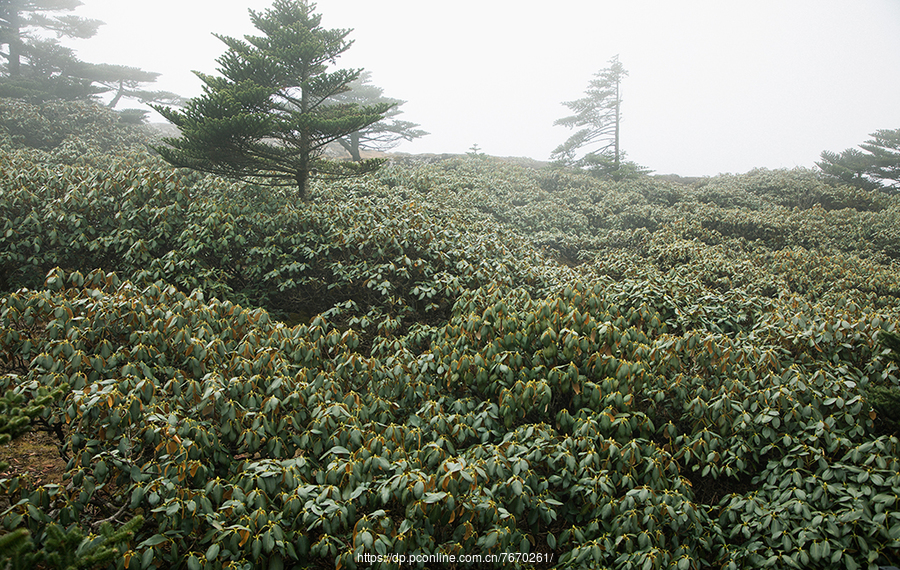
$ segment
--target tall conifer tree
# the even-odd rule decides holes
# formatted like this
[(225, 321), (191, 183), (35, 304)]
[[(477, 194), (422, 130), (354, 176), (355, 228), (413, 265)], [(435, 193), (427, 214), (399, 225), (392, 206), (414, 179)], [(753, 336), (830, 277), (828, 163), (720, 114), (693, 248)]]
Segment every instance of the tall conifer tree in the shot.
[[(628, 73), (615, 55), (610, 61), (608, 67), (597, 72), (585, 92), (585, 98), (562, 103), (575, 114), (557, 120), (554, 124), (578, 129), (571, 137), (553, 151), (551, 158), (567, 165), (585, 167), (601, 175), (610, 175), (616, 179), (648, 172), (642, 167), (630, 162), (623, 165), (622, 160), (625, 154), (620, 147), (620, 134), (622, 118), (621, 107), (622, 102), (621, 83)], [(579, 158), (575, 157), (586, 150)]]
[(900, 191), (900, 129), (883, 129), (869, 135), (873, 138), (859, 145), (865, 152), (850, 148), (838, 153), (827, 151), (821, 153), (822, 160), (816, 163), (825, 174), (836, 180), (868, 189), (883, 188)]
[(8, 75), (14, 79), (21, 75), (21, 59), (27, 56), (26, 49), (30, 41), (34, 40), (33, 32), (38, 29), (55, 33), (57, 37), (84, 38), (93, 37), (102, 23), (98, 20), (58, 13), (71, 11), (84, 4), (79, 0), (6, 0), (0, 3), (0, 46), (5, 45), (6, 51), (0, 50), (0, 55), (5, 61)]
[(361, 150), (387, 151), (397, 146), (402, 139), (410, 141), (429, 134), (425, 131), (417, 128), (418, 124), (407, 121), (399, 120), (395, 117), (403, 112), (398, 108), (404, 104), (402, 100), (387, 98), (383, 95), (383, 89), (371, 84), (371, 72), (364, 72), (350, 86), (350, 90), (334, 98), (337, 103), (351, 103), (362, 106), (383, 103), (393, 104), (395, 106), (387, 112), (384, 119), (373, 124), (360, 131), (355, 132), (338, 140), (341, 146), (350, 153), (352, 160), (361, 161)]
[(335, 96), (348, 90), (351, 82), (358, 78), (361, 70), (339, 70), (329, 73), (326, 67), (353, 44), (347, 39), (350, 29), (322, 29), (320, 15), (314, 13), (315, 5), (304, 0), (275, 0), (271, 9), (261, 12), (250, 11), (251, 21), (263, 36), (245, 36), (243, 40), (217, 35), (229, 48), (218, 60), (221, 78), (195, 72), (205, 84), (203, 94), (189, 101), (183, 111), (154, 106), (160, 113), (181, 129), (182, 137), (165, 139), (168, 145), (156, 149), (169, 163), (227, 177), (249, 179), (274, 186), (295, 186), (301, 199), (306, 199), (310, 175), (355, 176), (377, 169), (384, 161), (375, 159), (352, 163), (328, 161), (322, 158), (326, 145), (381, 120), (394, 103), (383, 103), (362, 107), (352, 104), (330, 104)]
[(49, 31), (58, 37), (89, 38), (95, 35), (102, 21), (61, 13), (71, 11), (83, 4), (78, 0), (0, 0), (0, 97), (25, 98), (34, 101), (43, 101), (49, 99), (84, 99), (103, 91), (94, 87), (90, 79), (79, 76), (74, 70), (83, 64), (74, 56), (74, 51), (59, 44), (58, 39), (41, 36)]
[(883, 129), (869, 135), (873, 138), (858, 146), (871, 155), (871, 165), (868, 173), (874, 178), (881, 181), (887, 187), (896, 190), (900, 190), (900, 129)]

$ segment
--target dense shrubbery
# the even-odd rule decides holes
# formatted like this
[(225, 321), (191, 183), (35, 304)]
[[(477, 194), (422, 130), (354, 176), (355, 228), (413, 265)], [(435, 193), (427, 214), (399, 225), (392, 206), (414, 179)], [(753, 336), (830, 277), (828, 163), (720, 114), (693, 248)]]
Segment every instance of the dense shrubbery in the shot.
[(38, 104), (29, 103), (21, 100), (0, 98), (0, 136), (8, 137), (8, 144), (52, 151), (50, 161), (74, 162), (91, 151), (110, 152), (133, 146), (142, 146), (147, 140), (149, 130), (145, 127), (127, 124), (121, 113), (88, 101), (64, 101), (54, 100)]
[(529, 551), (544, 558), (520, 567), (703, 568), (853, 568), (900, 562), (900, 441), (889, 410), (898, 393), (898, 360), (883, 344), (900, 320), (897, 203), (892, 197), (824, 185), (808, 171), (760, 171), (687, 185), (648, 178), (616, 183), (564, 171), (527, 169), (482, 158), (387, 167), (372, 179), (316, 185), (313, 203), (294, 204), (288, 196), (168, 168), (149, 155), (91, 155), (77, 164), (47, 164), (52, 151), (17, 149), (0, 155), (0, 286), (5, 291), (0, 316), (0, 389), (27, 400), (57, 389), (64, 394), (42, 414), (42, 425), (57, 435), (67, 464), (65, 481), (36, 486), (26, 474), (1, 480), (7, 528), (26, 527), (41, 541), (51, 520), (65, 526), (144, 517), (133, 540), (122, 543), (118, 568), (205, 568), (358, 567), (356, 553), (482, 554)]
[(135, 282), (150, 283), (164, 279), (187, 292), (199, 288), (210, 294), (239, 303), (265, 307), (281, 319), (291, 314), (309, 317), (323, 311), (370, 321), (384, 314), (399, 318), (413, 311), (419, 316), (438, 311), (447, 312), (457, 289), (495, 282), (518, 285), (548, 283), (533, 267), (543, 263), (538, 255), (497, 229), (474, 229), (456, 214), (427, 212), (421, 205), (408, 202), (370, 182), (353, 186), (352, 192), (370, 194), (357, 200), (355, 208), (347, 208), (344, 188), (324, 189), (319, 201), (298, 211), (284, 194), (270, 194), (256, 187), (225, 183), (163, 166), (151, 157), (108, 158), (102, 165), (40, 167), (33, 164), (34, 153), (22, 151), (5, 156), (2, 183), (11, 189), (0, 207), (4, 221), (0, 231), (0, 262), (6, 290), (39, 287), (47, 271), (57, 266), (69, 269), (93, 267), (130, 276)]

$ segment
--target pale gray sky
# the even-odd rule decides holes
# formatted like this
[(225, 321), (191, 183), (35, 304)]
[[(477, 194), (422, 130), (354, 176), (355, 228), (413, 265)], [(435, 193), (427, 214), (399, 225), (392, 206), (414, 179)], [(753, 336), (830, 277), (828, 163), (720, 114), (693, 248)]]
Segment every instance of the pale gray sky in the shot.
[[(551, 2), (524, 0), (318, 0), (324, 28), (353, 28), (354, 45), (338, 61), (338, 68), (361, 67), (373, 72), (372, 81), (390, 97), (407, 100), (400, 118), (418, 123), (432, 134), (395, 150), (413, 153), (464, 153), (475, 143), (487, 154), (545, 159), (572, 131), (552, 124), (568, 112), (561, 102), (579, 98), (592, 76), (616, 54), (630, 75), (624, 82), (622, 146), (630, 159), (659, 173), (699, 175), (746, 171), (755, 167), (812, 167), (823, 149), (839, 151), (863, 142), (874, 130), (900, 128), (900, 0), (558, 0)], [(190, 70), (213, 73), (225, 46), (210, 33), (238, 36), (255, 33), (246, 9), (262, 10), (271, 6), (270, 0), (86, 0), (76, 14), (106, 21), (94, 39), (68, 42), (85, 61), (125, 64), (163, 73), (153, 88), (171, 90), (188, 97), (199, 95), (201, 83)]]

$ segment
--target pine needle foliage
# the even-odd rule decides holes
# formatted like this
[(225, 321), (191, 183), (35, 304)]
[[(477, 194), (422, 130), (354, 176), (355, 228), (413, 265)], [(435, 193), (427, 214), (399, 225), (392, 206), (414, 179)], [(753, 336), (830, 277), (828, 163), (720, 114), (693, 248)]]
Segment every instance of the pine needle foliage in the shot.
[(825, 175), (836, 182), (849, 184), (866, 189), (900, 190), (900, 129), (887, 130), (883, 129), (870, 134), (872, 138), (859, 146), (863, 151), (852, 148), (838, 153), (826, 150), (821, 153), (822, 160), (816, 163)]
[(330, 104), (335, 96), (348, 91), (350, 83), (359, 77), (361, 69), (327, 71), (328, 66), (353, 43), (347, 40), (350, 29), (322, 29), (320, 15), (314, 13), (315, 5), (304, 0), (276, 0), (271, 8), (263, 12), (250, 11), (252, 23), (263, 35), (245, 36), (244, 40), (217, 35), (229, 48), (218, 60), (220, 77), (196, 72), (205, 84), (203, 95), (189, 101), (184, 111), (157, 106), (158, 111), (181, 129), (182, 137), (165, 139), (168, 145), (156, 148), (163, 158), (174, 165), (233, 178), (253, 180), (267, 185), (296, 187), (300, 198), (305, 200), (310, 176), (354, 176), (373, 171), (384, 161), (370, 160), (355, 163), (329, 161), (322, 158), (326, 145), (379, 121), (395, 104), (391, 102), (362, 107), (354, 104)]
[[(62, 398), (68, 387), (66, 384), (51, 392), (41, 386), (35, 398), (29, 400), (22, 394), (9, 389), (0, 399), (0, 445), (4, 445), (16, 438), (28, 432), (31, 428), (33, 419), (42, 414), (50, 404)], [(0, 472), (8, 468), (8, 463), (0, 461)]]
[(36, 567), (63, 570), (86, 570), (107, 567), (120, 557), (119, 546), (130, 541), (143, 522), (143, 518), (138, 516), (116, 530), (110, 523), (104, 523), (101, 527), (99, 535), (85, 536), (84, 530), (76, 526), (66, 529), (56, 524), (47, 525), (43, 538), (43, 544), (37, 547), (30, 533), (25, 529), (18, 529), (0, 537), (0, 570), (30, 570)]

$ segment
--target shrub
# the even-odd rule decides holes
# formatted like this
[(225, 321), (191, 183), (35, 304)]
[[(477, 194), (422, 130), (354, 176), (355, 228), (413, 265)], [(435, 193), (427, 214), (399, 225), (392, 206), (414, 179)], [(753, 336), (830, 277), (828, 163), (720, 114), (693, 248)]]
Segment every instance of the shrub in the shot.
[(51, 150), (69, 140), (79, 139), (80, 143), (96, 148), (103, 153), (125, 146), (144, 144), (148, 139), (148, 134), (144, 129), (128, 125), (120, 119), (119, 113), (90, 101), (66, 101), (56, 100), (35, 104), (15, 99), (0, 98), (0, 131), (9, 136), (12, 143), (19, 146)]

